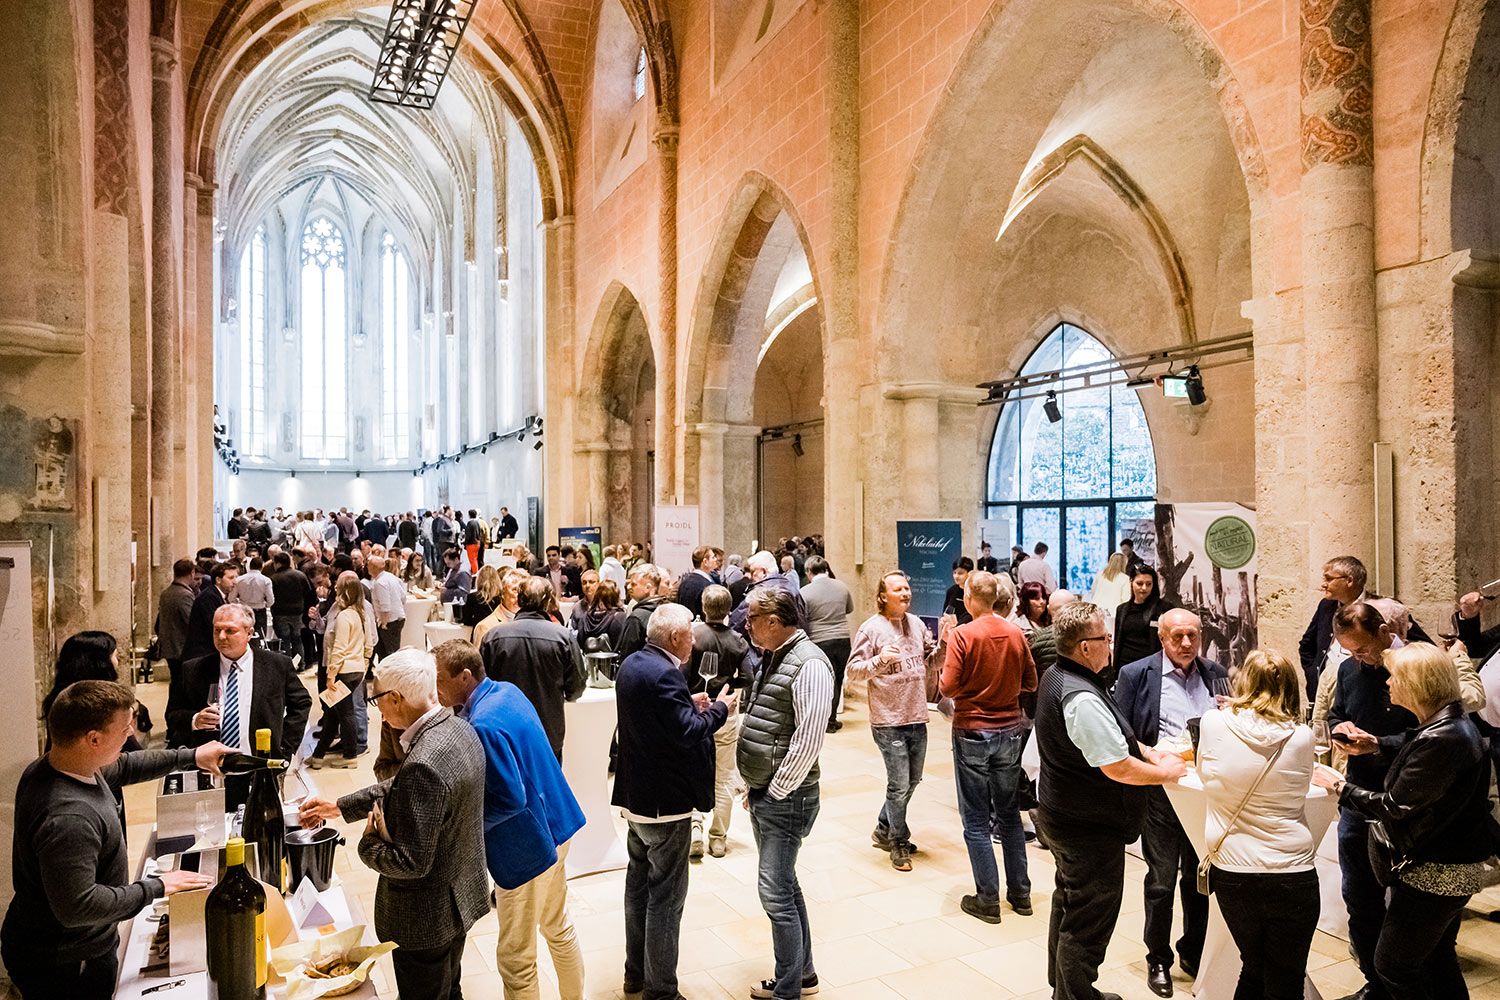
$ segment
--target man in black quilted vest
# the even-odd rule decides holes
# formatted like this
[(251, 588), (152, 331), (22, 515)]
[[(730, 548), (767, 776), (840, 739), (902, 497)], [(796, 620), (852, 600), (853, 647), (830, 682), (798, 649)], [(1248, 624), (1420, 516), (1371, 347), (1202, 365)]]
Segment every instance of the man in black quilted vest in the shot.
[(760, 900), (772, 924), (775, 974), (750, 992), (754, 1000), (798, 1000), (806, 991), (817, 992), (818, 981), (811, 953), (811, 937), (806, 905), (796, 874), (797, 855), (819, 811), (819, 757), (833, 691), (833, 670), (824, 652), (798, 627), (800, 598), (789, 589), (762, 586), (747, 593), (745, 621), (761, 659), (744, 704), (736, 761), (748, 788), (748, 804), (759, 857), (758, 886)]
[(1117, 994), (1102, 994), (1093, 986), (1119, 914), (1123, 891), (1125, 846), (1140, 836), (1147, 808), (1146, 787), (1178, 780), (1186, 771), (1182, 758), (1140, 747), (1127, 719), (1116, 706), (1099, 674), (1110, 664), (1111, 640), (1098, 606), (1079, 601), (1060, 610), (1054, 619), (1058, 660), (1041, 678), (1036, 714), (1036, 733), (1041, 763), (1039, 787), (1039, 821), (1054, 857), (1056, 872), (1048, 946), (1048, 978), (1055, 1000), (1120, 1000)]

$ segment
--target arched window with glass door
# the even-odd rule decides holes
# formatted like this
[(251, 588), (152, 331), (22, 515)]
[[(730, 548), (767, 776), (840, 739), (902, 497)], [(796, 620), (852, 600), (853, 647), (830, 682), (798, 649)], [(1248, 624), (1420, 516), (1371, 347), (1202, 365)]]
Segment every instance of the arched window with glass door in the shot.
[[(1037, 542), (1045, 542), (1061, 587), (1086, 596), (1120, 537), (1132, 534), (1138, 521), (1153, 519), (1156, 488), (1155, 457), (1145, 416), (1135, 390), (1122, 385), (1083, 387), (1081, 379), (1063, 379), (1056, 400), (1058, 420), (1048, 419), (1045, 396), (1003, 403), (991, 448), (984, 509), (992, 530), (985, 534), (998, 552), (1016, 543), (1031, 554)], [(1113, 359), (1108, 349), (1085, 330), (1066, 322), (1053, 329), (1027, 360), (1020, 373), (1026, 375), (1072, 368)]]

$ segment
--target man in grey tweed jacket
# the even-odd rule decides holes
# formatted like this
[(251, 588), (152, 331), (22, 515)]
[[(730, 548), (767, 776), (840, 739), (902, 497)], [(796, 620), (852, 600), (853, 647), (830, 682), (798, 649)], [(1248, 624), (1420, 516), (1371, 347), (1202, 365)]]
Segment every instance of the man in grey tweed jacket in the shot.
[(374, 917), (377, 936), (399, 946), (391, 955), (401, 1000), (460, 1000), (461, 957), (469, 927), (490, 909), (490, 897), (483, 842), (485, 760), (481, 744), (471, 727), (438, 703), (435, 661), (429, 652), (405, 648), (384, 659), (376, 670), (370, 700), (377, 702), (384, 720), (400, 731), (406, 756), (393, 779), (341, 797), (336, 803), (312, 798), (300, 807), (305, 826), (321, 819), (368, 820), (357, 850), (364, 863), (379, 874)]

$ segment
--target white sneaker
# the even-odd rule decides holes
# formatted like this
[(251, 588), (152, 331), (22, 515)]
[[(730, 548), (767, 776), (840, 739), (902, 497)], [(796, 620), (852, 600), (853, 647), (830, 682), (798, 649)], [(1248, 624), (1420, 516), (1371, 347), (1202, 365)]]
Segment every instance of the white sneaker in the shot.
[(702, 859), (705, 851), (703, 820), (694, 818), (691, 825), (690, 859)]

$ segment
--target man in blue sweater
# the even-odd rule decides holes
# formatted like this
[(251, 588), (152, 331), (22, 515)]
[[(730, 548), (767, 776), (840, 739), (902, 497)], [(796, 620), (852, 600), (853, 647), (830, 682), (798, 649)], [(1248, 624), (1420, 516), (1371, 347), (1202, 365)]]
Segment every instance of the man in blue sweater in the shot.
[(612, 803), (621, 807), (629, 826), (627, 845), (629, 859), (625, 889), (626, 954), (624, 992), (644, 992), (645, 1000), (679, 1000), (677, 969), (681, 916), (687, 895), (692, 812), (710, 812), (714, 804), (715, 752), (714, 736), (737, 706), (737, 694), (727, 685), (711, 703), (707, 694), (691, 695), (682, 668), (693, 653), (692, 613), (680, 604), (667, 603), (653, 611), (646, 625), (647, 646), (623, 660), (616, 682), (620, 748)]
[(486, 757), (484, 824), (487, 869), (497, 885), (496, 902), (499, 925), (497, 964), (508, 1000), (534, 1000), (539, 994), (536, 958), (538, 928), (549, 946), (562, 1000), (583, 1000), (584, 970), (581, 949), (567, 910), (565, 861), (569, 839), (584, 826), (584, 815), (571, 791), (534, 707), (518, 686), (488, 678), (478, 648), (458, 638), (435, 647), (439, 700), (469, 722), (478, 736)]

